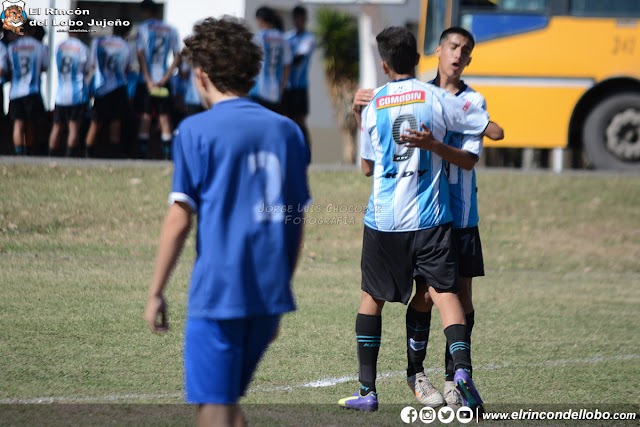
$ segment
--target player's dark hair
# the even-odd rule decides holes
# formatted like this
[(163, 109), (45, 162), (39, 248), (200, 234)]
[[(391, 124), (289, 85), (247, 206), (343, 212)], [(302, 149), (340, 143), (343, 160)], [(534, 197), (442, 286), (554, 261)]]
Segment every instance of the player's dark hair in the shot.
[(278, 26), (278, 17), (274, 9), (266, 6), (261, 6), (256, 11), (255, 17), (261, 19), (271, 26), (276, 27)]
[(444, 30), (440, 37), (439, 45), (441, 45), (450, 35), (455, 34), (461, 35), (461, 36), (466, 38), (470, 43), (470, 48), (473, 49), (475, 45), (475, 40), (473, 36), (470, 32), (465, 29), (461, 27), (451, 27), (445, 30)]
[(159, 9), (159, 5), (152, 0), (143, 0), (140, 5), (141, 9), (150, 13), (154, 15), (156, 15)]
[(407, 28), (396, 26), (385, 28), (376, 38), (378, 45), (378, 49), (381, 57), (393, 71), (399, 74), (408, 74), (414, 72), (418, 57), (417, 48), (417, 43), (414, 35)]
[(299, 17), (307, 17), (307, 10), (305, 7), (298, 5), (293, 8), (292, 14), (294, 18)]
[(195, 67), (200, 67), (206, 73), (213, 84), (220, 92), (241, 95), (246, 94), (254, 84), (255, 78), (259, 71), (262, 58), (262, 51), (253, 41), (253, 35), (246, 25), (245, 21), (225, 15), (220, 20), (211, 17), (194, 25), (193, 34), (184, 39), (185, 47), (182, 52), (185, 59)]

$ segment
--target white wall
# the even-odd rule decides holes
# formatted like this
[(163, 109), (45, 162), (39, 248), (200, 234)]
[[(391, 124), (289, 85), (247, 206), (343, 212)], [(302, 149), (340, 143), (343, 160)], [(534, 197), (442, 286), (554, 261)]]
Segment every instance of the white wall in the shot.
[(217, 17), (224, 15), (229, 15), (242, 18), (245, 12), (245, 0), (165, 0), (165, 20), (177, 28), (181, 41), (190, 34), (194, 24), (198, 21), (210, 16)]

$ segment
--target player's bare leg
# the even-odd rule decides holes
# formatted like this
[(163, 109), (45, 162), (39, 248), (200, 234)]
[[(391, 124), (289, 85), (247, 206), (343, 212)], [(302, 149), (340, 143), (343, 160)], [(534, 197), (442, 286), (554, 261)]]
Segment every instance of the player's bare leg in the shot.
[(148, 158), (149, 143), (150, 135), (151, 119), (151, 115), (148, 113), (143, 113), (140, 120), (140, 125), (138, 135), (138, 157), (144, 159)]
[(60, 134), (61, 128), (60, 123), (54, 123), (52, 127), (51, 132), (49, 138), (49, 155), (55, 155), (59, 148), (59, 143), (58, 145)]
[(168, 114), (161, 114), (159, 117), (159, 122), (161, 130), (161, 138), (162, 154), (164, 159), (170, 159), (171, 150), (172, 132), (170, 119)]
[(16, 119), (14, 122), (13, 135), (13, 139), (15, 151), (16, 155), (22, 155), (26, 154), (25, 131), (25, 120)]
[(92, 120), (90, 126), (86, 139), (86, 157), (94, 157), (95, 153), (95, 143), (98, 133), (102, 126), (101, 122), (95, 121), (97, 120)]
[(79, 157), (80, 155), (79, 138), (80, 120), (70, 120), (68, 126), (67, 152), (67, 157)]
[(207, 404), (203, 405), (199, 405), (197, 413), (197, 423), (198, 427), (219, 427), (242, 427), (246, 425), (242, 412), (237, 404), (232, 405), (212, 404)]

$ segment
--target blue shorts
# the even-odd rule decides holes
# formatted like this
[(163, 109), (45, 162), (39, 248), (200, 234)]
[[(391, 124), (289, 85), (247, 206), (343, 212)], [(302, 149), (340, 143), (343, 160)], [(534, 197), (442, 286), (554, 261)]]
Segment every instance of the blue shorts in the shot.
[(280, 321), (280, 315), (272, 315), (241, 319), (219, 320), (188, 318), (186, 324), (184, 353), (186, 402), (196, 404), (233, 404), (238, 402), (241, 396), (245, 394), (258, 363), (273, 337)]

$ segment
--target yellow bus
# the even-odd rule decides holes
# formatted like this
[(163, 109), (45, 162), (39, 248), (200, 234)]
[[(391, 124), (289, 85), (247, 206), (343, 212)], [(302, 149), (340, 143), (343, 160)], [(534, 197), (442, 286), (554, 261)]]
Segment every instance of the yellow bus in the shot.
[(554, 149), (554, 159), (561, 159), (564, 148), (583, 151), (591, 165), (599, 169), (640, 170), (640, 1), (632, 0), (423, 0), (419, 32), (422, 54), (419, 70), (422, 80), (432, 79), (437, 69), (437, 59), (434, 54), (441, 32), (451, 26), (460, 26), (470, 31), (476, 40), (471, 63), (462, 75), (465, 82), (485, 96), (490, 114), (505, 130), (505, 140), (497, 142), (487, 140), (485, 146)]

